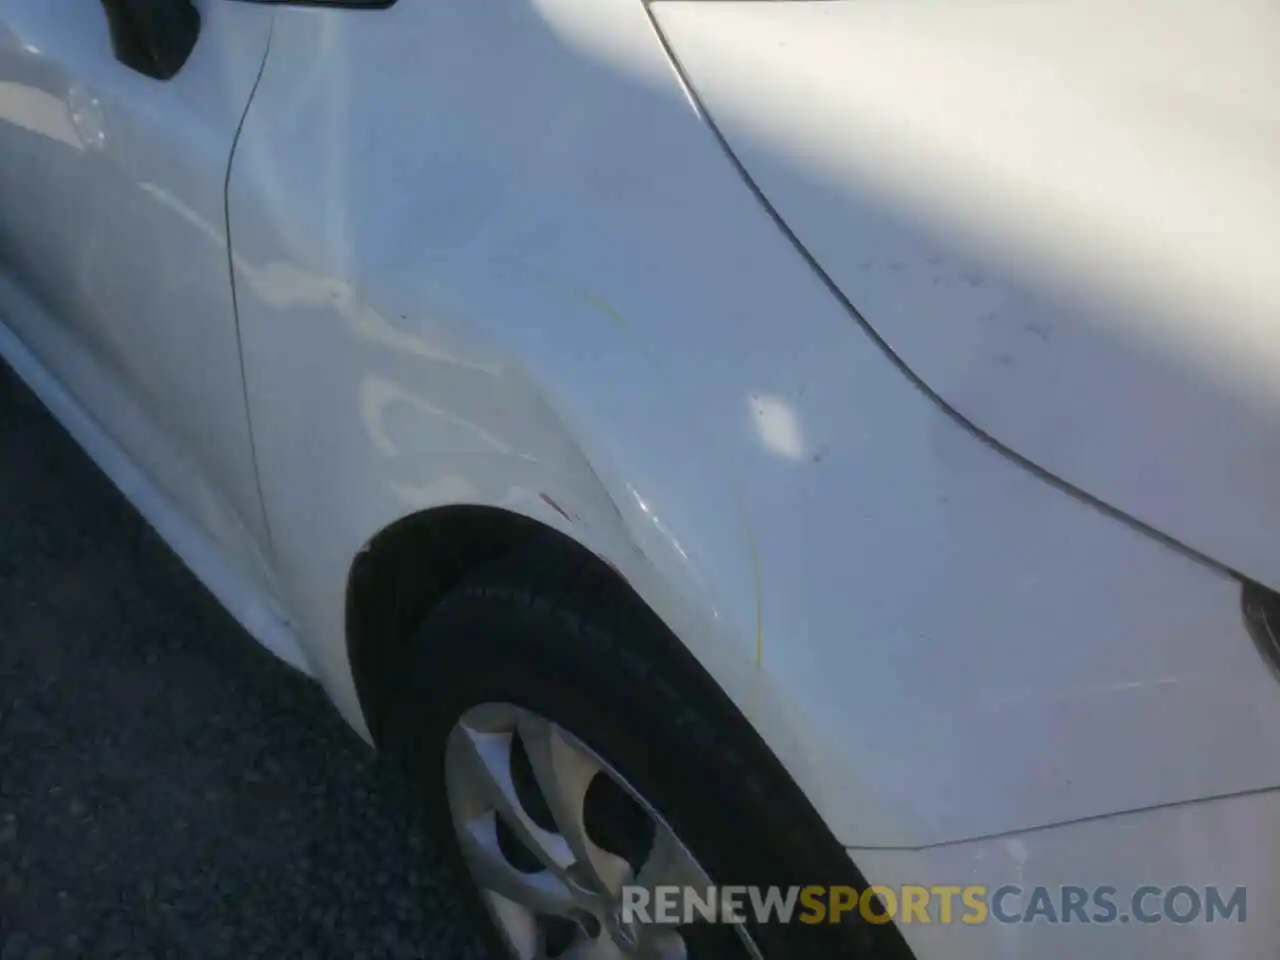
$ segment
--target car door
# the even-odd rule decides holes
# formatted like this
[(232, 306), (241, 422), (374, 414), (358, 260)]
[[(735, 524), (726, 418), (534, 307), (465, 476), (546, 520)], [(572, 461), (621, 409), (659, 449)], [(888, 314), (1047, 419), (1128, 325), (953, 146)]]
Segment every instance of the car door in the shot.
[[(120, 1), (3, 0), (0, 4), (0, 322), (153, 483), (254, 585), (270, 587), (265, 523), (256, 481), (229, 266), (224, 186), (235, 138), (266, 56), (273, 14), (270, 7), (227, 0), (195, 0), (199, 31), (187, 57), (168, 80), (147, 75), (147, 60), (129, 57), (127, 24), (108, 24), (108, 8), (120, 11)], [(191, 13), (190, 0), (145, 0), (156, 9)]]

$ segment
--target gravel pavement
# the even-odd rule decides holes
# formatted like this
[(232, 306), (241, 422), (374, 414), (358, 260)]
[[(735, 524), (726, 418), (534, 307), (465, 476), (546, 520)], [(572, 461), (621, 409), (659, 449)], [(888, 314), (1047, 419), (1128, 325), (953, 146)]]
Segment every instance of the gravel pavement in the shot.
[(423, 834), (403, 785), (341, 721), (315, 686), (255, 646), (9, 372), (0, 365), (0, 960), (66, 957), (177, 958), (481, 958), (473, 929), (461, 913), (432, 843)]

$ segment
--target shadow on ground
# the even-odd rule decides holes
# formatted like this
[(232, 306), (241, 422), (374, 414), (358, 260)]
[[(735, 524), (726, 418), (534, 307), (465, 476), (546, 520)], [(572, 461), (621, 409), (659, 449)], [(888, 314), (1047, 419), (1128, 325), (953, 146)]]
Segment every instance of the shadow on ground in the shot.
[(195, 580), (6, 368), (0, 365), (0, 960), (64, 957), (384, 958), (468, 959), (482, 955), (402, 784), (338, 718), (317, 687), (259, 649)]

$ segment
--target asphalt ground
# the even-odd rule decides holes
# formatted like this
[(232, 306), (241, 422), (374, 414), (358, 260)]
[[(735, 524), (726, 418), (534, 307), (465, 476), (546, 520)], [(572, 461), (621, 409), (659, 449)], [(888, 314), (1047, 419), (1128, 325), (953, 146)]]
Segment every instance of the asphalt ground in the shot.
[(317, 686), (262, 651), (202, 587), (13, 375), (0, 364), (0, 960), (47, 958), (420, 958), (444, 960), (484, 957), (404, 784), (337, 716)]

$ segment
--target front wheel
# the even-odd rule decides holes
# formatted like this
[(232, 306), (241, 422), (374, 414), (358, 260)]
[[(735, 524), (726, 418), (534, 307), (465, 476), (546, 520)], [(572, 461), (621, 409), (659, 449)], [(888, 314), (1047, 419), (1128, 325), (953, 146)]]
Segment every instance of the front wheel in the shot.
[(428, 617), (415, 641), (415, 694), (405, 719), (415, 774), (427, 793), (435, 825), (494, 950), (502, 960), (628, 960), (779, 960), (906, 955), (893, 929), (860, 922), (855, 913), (836, 925), (754, 917), (747, 897), (742, 914), (728, 916), (714, 891), (729, 886), (790, 889), (813, 885), (864, 886), (851, 863), (794, 785), (722, 694), (647, 608), (595, 567), (526, 556), (513, 558), (459, 585)]

